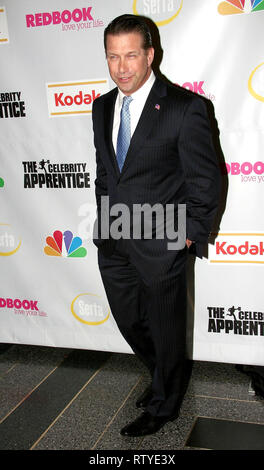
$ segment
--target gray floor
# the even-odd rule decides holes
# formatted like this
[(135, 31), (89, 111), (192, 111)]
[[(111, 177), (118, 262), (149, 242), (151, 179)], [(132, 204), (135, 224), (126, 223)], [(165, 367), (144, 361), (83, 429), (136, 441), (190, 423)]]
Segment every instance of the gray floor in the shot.
[[(149, 382), (144, 368), (133, 355), (74, 350), (23, 345), (12, 345), (8, 348), (0, 350), (0, 385), (1, 389), (0, 424), (0, 449), (13, 450), (142, 450), (150, 451), (157, 450), (195, 450), (195, 440), (189, 439), (201, 417), (216, 418), (219, 424), (246, 423), (252, 425), (245, 429), (252, 436), (257, 423), (258, 439), (263, 442), (257, 448), (264, 448), (264, 399), (255, 395), (251, 387), (249, 376), (237, 370), (236, 365), (193, 361), (192, 372), (179, 417), (176, 421), (167, 424), (157, 434), (141, 438), (125, 438), (120, 435), (120, 428), (140, 414), (135, 406), (135, 400)], [(203, 437), (208, 437), (208, 431), (202, 431), (196, 449), (208, 449), (234, 449), (231, 436), (221, 445), (222, 433), (215, 428), (215, 432), (211, 431), (213, 442), (212, 447), (208, 447), (208, 441)], [(204, 422), (214, 424), (215, 420), (209, 419)]]

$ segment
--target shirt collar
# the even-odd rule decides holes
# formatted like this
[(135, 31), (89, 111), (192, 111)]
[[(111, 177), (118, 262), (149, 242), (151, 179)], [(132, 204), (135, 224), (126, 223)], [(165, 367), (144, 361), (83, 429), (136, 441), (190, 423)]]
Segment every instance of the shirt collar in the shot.
[[(151, 73), (148, 79), (137, 91), (130, 95), (135, 100), (141, 100), (146, 99), (154, 83), (156, 77), (155, 76), (153, 71), (151, 71)], [(119, 103), (120, 106), (122, 106), (122, 102), (125, 95), (120, 89), (118, 89)]]

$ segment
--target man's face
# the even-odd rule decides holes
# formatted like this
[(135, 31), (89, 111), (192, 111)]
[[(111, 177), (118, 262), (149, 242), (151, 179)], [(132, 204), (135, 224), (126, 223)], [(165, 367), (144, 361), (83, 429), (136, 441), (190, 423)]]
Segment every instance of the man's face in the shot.
[(154, 56), (154, 49), (150, 48), (146, 50), (142, 48), (143, 39), (141, 34), (137, 32), (133, 32), (131, 33), (124, 33), (116, 35), (109, 34), (107, 37), (106, 48), (106, 54), (110, 75), (113, 80), (122, 92), (126, 95), (130, 95), (136, 91), (146, 82), (150, 75), (151, 71), (151, 66)]

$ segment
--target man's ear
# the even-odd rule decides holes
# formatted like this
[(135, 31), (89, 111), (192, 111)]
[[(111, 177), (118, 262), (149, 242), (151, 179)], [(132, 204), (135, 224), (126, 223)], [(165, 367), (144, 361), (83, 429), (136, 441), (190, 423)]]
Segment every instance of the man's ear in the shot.
[(151, 65), (154, 59), (154, 48), (152, 47), (150, 48), (149, 48), (147, 52), (148, 66), (152, 66)]

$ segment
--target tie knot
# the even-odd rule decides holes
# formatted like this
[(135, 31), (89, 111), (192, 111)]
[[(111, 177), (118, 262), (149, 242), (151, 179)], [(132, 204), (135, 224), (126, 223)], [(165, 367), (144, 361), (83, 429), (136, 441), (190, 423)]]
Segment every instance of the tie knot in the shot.
[(123, 101), (123, 105), (121, 106), (125, 107), (128, 107), (133, 99), (131, 96), (124, 96)]

